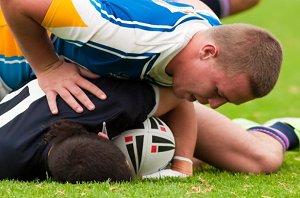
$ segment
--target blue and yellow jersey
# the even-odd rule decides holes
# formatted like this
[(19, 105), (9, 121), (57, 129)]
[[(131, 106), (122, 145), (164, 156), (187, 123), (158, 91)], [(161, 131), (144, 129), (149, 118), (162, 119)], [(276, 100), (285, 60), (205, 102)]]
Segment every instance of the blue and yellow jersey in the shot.
[(34, 74), (28, 63), (25, 59), (14, 38), (12, 33), (9, 28), (0, 9), (0, 80), (5, 83), (5, 85), (14, 90), (20, 87), (33, 78), (34, 78)]
[(170, 1), (158, 0), (53, 0), (53, 1), (43, 21), (43, 26), (53, 33), (52, 37), (57, 53), (65, 57), (65, 59), (83, 66), (87, 68), (93, 72), (101, 75), (126, 79), (147, 79), (162, 85), (169, 86), (172, 84), (172, 78), (165, 73), (165, 68), (170, 61), (180, 50), (184, 48), (196, 32), (221, 24), (219, 20), (213, 12), (196, 10), (190, 5)]

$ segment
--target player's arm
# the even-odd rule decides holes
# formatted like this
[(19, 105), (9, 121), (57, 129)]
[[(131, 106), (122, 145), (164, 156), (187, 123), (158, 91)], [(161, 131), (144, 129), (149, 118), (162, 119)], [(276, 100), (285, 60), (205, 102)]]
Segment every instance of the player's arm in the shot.
[(184, 100), (177, 97), (173, 92), (172, 88), (170, 87), (159, 87), (159, 97), (158, 99), (159, 101), (157, 109), (153, 116), (155, 116), (159, 117), (163, 115), (177, 107), (180, 103), (184, 101)]
[(56, 101), (56, 96), (60, 95), (66, 102), (70, 106), (77, 112), (82, 112), (83, 110), (80, 104), (75, 100), (77, 99), (86, 107), (90, 110), (95, 109), (94, 105), (82, 90), (83, 89), (87, 90), (101, 99), (105, 99), (106, 97), (104, 93), (96, 86), (82, 77), (97, 78), (98, 76), (86, 70), (80, 69), (75, 64), (67, 63), (59, 59), (55, 52), (46, 30), (41, 25), (41, 24), (52, 1), (52, 0), (39, 1), (33, 0), (0, 0), (2, 10), (8, 24), (12, 30), (23, 53), (33, 69), (39, 81), (40, 86), (46, 94), (49, 106), (52, 113), (57, 113), (58, 111)]
[(195, 112), (193, 103), (186, 100), (180, 99), (175, 96), (171, 88), (160, 88), (160, 94), (159, 105), (157, 110), (155, 116), (158, 116), (165, 121), (172, 131), (174, 136), (176, 145), (175, 154), (176, 158), (172, 161), (172, 170), (177, 171), (186, 175), (192, 175), (192, 161), (195, 146), (196, 142), (197, 132), (197, 126)]

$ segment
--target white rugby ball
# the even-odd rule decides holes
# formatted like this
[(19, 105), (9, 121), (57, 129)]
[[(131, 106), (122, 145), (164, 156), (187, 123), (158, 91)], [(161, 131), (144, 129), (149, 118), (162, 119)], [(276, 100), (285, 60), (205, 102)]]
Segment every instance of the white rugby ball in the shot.
[(175, 142), (174, 137), (171, 131), (167, 125), (163, 121), (155, 117), (151, 117), (146, 120), (139, 126), (137, 126), (133, 129), (125, 131), (118, 136), (112, 139), (112, 140), (120, 149), (125, 155), (131, 167), (132, 172), (136, 176), (142, 176), (154, 173), (166, 167), (172, 159), (174, 154), (175, 148)]

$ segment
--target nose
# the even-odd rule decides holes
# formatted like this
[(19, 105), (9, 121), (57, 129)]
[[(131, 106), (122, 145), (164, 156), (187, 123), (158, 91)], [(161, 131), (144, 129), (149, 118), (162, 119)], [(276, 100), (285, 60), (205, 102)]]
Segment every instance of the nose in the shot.
[(215, 109), (219, 107), (228, 102), (225, 98), (224, 98), (218, 97), (220, 98), (214, 98), (208, 99), (208, 102), (211, 108)]

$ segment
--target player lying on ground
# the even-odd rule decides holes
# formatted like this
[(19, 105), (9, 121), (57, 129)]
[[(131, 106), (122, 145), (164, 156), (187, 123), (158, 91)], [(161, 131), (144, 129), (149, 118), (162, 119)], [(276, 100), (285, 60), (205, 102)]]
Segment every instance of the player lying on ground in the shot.
[[(183, 153), (188, 148), (191, 141), (195, 141), (195, 137), (190, 138), (189, 131), (196, 132), (196, 126), (194, 113), (189, 117), (185, 111), (187, 106), (193, 108), (192, 103), (176, 98), (170, 88), (160, 88), (152, 86), (145, 82), (135, 82), (102, 78), (93, 81), (95, 85), (103, 88), (109, 97), (103, 101), (98, 99), (91, 94), (87, 93), (97, 107), (94, 111), (85, 110), (82, 114), (75, 113), (60, 97), (57, 101), (61, 111), (54, 117), (48, 109), (47, 102), (44, 92), (39, 87), (37, 80), (33, 80), (22, 88), (6, 96), (0, 103), (0, 132), (1, 136), (0, 143), (0, 179), (14, 179), (31, 180), (36, 178), (45, 179), (47, 168), (49, 168), (49, 172), (56, 180), (73, 182), (80, 181), (90, 181), (94, 180), (101, 181), (111, 178), (113, 180), (128, 180), (128, 174), (124, 175), (118, 170), (127, 167), (124, 156), (114, 154), (121, 151), (115, 148), (106, 141), (100, 139), (97, 134), (102, 128), (102, 123), (106, 122), (109, 139), (122, 132), (143, 122), (147, 117), (164, 115), (164, 118), (177, 119), (180, 124), (175, 130), (181, 129), (179, 135), (174, 138), (181, 138), (176, 142), (178, 151), (181, 152), (179, 148), (184, 145), (182, 139), (187, 138), (186, 146), (182, 149)], [(183, 173), (175, 172), (179, 175), (192, 174), (192, 163), (176, 160), (172, 164), (175, 170), (183, 171)], [(69, 123), (56, 124), (62, 120), (67, 120), (78, 123), (72, 127)], [(106, 144), (107, 150), (102, 146), (97, 149), (97, 144)], [(43, 140), (47, 133), (47, 143)], [(190, 158), (192, 158), (194, 152), (190, 152)], [(93, 136), (87, 132), (94, 132)], [(177, 117), (176, 114), (185, 115)], [(187, 112), (193, 112), (189, 108)], [(112, 163), (115, 166), (109, 167)]]
[[(85, 110), (82, 114), (77, 114), (58, 97), (58, 104), (62, 111), (56, 116), (52, 116), (48, 110), (45, 95), (39, 87), (36, 80), (32, 81), (26, 86), (18, 91), (10, 94), (1, 102), (0, 129), (1, 137), (0, 173), (1, 179), (19, 179), (30, 180), (36, 178), (44, 179), (47, 168), (47, 162), (51, 161), (50, 173), (55, 172), (54, 178), (60, 181), (67, 181), (72, 182), (76, 181), (95, 180), (103, 181), (108, 177), (114, 177), (118, 181), (117, 172), (103, 176), (103, 172), (97, 170), (95, 164), (89, 164), (98, 174), (92, 174), (87, 166), (83, 172), (78, 171), (76, 165), (59, 165), (64, 162), (59, 158), (55, 162), (55, 154), (65, 154), (58, 149), (66, 151), (66, 147), (57, 147), (57, 150), (48, 156), (51, 146), (70, 141), (73, 149), (79, 149), (88, 153), (80, 153), (82, 160), (86, 154), (86, 162), (94, 162), (90, 157), (110, 157), (90, 155), (92, 151), (81, 149), (83, 146), (75, 146), (74, 139), (86, 133), (86, 129), (95, 134), (102, 129), (102, 121), (106, 122), (110, 138), (131, 126), (144, 120), (147, 116), (164, 114), (174, 98), (170, 97), (165, 101), (166, 96), (171, 95), (168, 89), (161, 89), (160, 96), (161, 102), (157, 104), (155, 93), (150, 85), (144, 83), (113, 81), (103, 78), (94, 82), (99, 86), (103, 86), (109, 97), (106, 101), (98, 100), (90, 94), (89, 95), (98, 108), (94, 111)], [(250, 132), (246, 131), (238, 125), (219, 113), (198, 103), (194, 103), (196, 110), (202, 112), (199, 118), (197, 145), (194, 153), (197, 158), (223, 169), (246, 172), (267, 173), (278, 170), (282, 162), (284, 150), (293, 148), (299, 144), (299, 140), (291, 136), (295, 130), (288, 125), (280, 123), (273, 124), (269, 127), (260, 127), (252, 128)], [(47, 132), (50, 125), (62, 119), (71, 120), (81, 124), (81, 132), (76, 133), (77, 127), (71, 128), (72, 132), (58, 133), (60, 135), (47, 135), (48, 144), (44, 142), (44, 136)], [(168, 169), (155, 175), (156, 177), (165, 176), (172, 176)], [(101, 138), (91, 134), (87, 140), (89, 146), (90, 138), (96, 140)], [(74, 171), (82, 174), (75, 177), (67, 177)], [(283, 123), (288, 123), (297, 128), (295, 124), (287, 120), (282, 120)], [(64, 128), (65, 125), (61, 124), (53, 128)], [(65, 172), (56, 172), (59, 166)], [(122, 161), (119, 165), (124, 167), (126, 163)], [(151, 113), (159, 105), (155, 114)], [(98, 144), (108, 144), (99, 141)], [(96, 154), (103, 151), (95, 151)], [(101, 162), (106, 160), (95, 160)], [(56, 166), (55, 170), (51, 169)]]
[[(201, 54), (201, 56), (188, 57), (182, 56), (178, 60), (183, 60), (183, 64), (186, 60), (201, 60), (201, 64), (195, 61), (197, 68), (186, 68), (185, 72), (178, 71), (179, 76), (173, 75), (174, 81), (181, 78), (184, 86), (177, 90), (185, 97), (191, 100), (196, 98), (193, 93), (201, 91), (201, 94), (196, 94), (197, 99), (204, 103), (210, 103), (211, 106), (216, 107), (226, 102), (240, 103), (259, 95), (252, 93), (255, 89), (263, 95), (270, 91), (277, 79), (281, 62), (281, 50), (280, 46), (276, 40), (263, 30), (247, 26), (240, 25), (236, 26), (226, 26), (235, 39), (229, 38), (228, 42), (234, 41), (225, 47), (233, 50), (227, 50), (242, 53), (236, 54), (229, 53), (232, 57), (222, 59), (221, 54), (226, 54), (222, 47), (218, 48), (213, 41), (218, 38), (222, 39), (222, 34), (217, 34), (217, 31), (221, 33), (222, 28), (218, 28), (216, 32), (211, 31), (218, 36), (210, 38), (205, 34), (197, 38), (202, 38), (204, 44), (200, 51), (195, 50), (187, 54), (197, 55)], [(198, 125), (198, 137), (207, 141), (198, 141), (195, 153), (197, 157), (202, 158), (206, 161), (229, 170), (248, 172), (263, 172), (268, 170), (264, 165), (268, 158), (266, 155), (268, 151), (272, 153), (272, 148), (265, 148), (267, 144), (257, 143), (260, 139), (235, 128), (216, 128), (215, 123), (204, 117), (206, 110), (203, 106), (195, 104), (197, 113)], [(204, 11), (199, 18), (199, 25), (205, 29), (204, 33), (209, 33), (212, 25), (211, 19), (216, 22), (219, 21), (208, 11)], [(6, 9), (10, 12), (15, 14), (12, 18), (15, 23), (21, 18), (20, 27), (27, 22), (28, 17), (16, 15), (15, 13), (23, 13), (32, 14), (30, 10), (27, 12), (16, 12), (15, 8), (21, 9), (25, 5), (20, 2), (17, 7), (12, 6), (13, 10)], [(249, 65), (239, 64), (240, 63), (233, 64), (230, 60), (237, 61), (236, 57), (241, 57), (241, 61), (249, 63)], [(253, 30), (260, 37), (254, 38), (247, 37), (248, 33)], [(257, 54), (253, 55), (244, 52), (248, 50), (253, 51), (262, 57), (253, 59), (250, 57), (257, 57)], [(2, 6), (10, 6), (18, 1), (12, 0), (4, 3)], [(231, 163), (240, 159), (248, 162), (247, 167), (242, 163)], [(253, 40), (258, 41), (255, 46), (259, 49), (250, 50), (253, 44)], [(31, 29), (27, 27), (22, 29), (22, 34), (26, 35), (26, 31)], [(225, 68), (223, 64), (233, 66), (240, 66), (235, 68)], [(222, 148), (223, 153), (216, 149), (215, 144)], [(207, 124), (205, 129), (203, 122), (212, 124), (211, 129)], [(67, 74), (70, 72), (58, 72), (54, 79), (62, 73)], [(173, 80), (166, 73), (165, 76), (169, 81)], [(218, 117), (217, 113), (213, 111), (209, 111), (211, 115), (216, 114), (215, 116)], [(42, 47), (33, 53), (40, 54)], [(189, 45), (189, 51), (185, 50), (185, 54), (191, 50), (193, 45)], [(274, 47), (274, 53), (269, 53), (269, 49)], [(194, 12), (187, 17), (195, 17)], [(241, 47), (246, 49), (236, 50), (236, 47)], [(236, 45), (235, 42), (246, 44), (244, 45)], [(123, 39), (115, 43), (123, 43), (124, 39)], [(68, 68), (73, 68), (72, 64), (68, 64)], [(261, 89), (261, 85), (268, 85), (268, 86)], [(263, 79), (259, 82), (254, 79)], [(186, 30), (182, 25), (181, 30)], [(179, 123), (174, 123), (176, 128)], [(225, 126), (231, 126), (228, 122)], [(224, 133), (218, 134), (220, 130)], [(232, 35), (225, 32), (225, 35)], [(272, 67), (275, 61), (275, 68)], [(88, 89), (94, 86), (87, 86)], [(242, 39), (237, 42), (237, 38)], [(263, 61), (257, 63), (256, 60)], [(210, 118), (214, 120), (214, 115)], [(170, 121), (169, 125), (173, 129)], [(204, 150), (209, 152), (202, 153)], [(198, 84), (194, 83), (199, 80)], [(271, 45), (267, 47), (267, 43)], [(185, 66), (189, 66), (188, 62)], [(209, 129), (210, 133), (206, 133)], [(262, 146), (254, 146), (258, 144)], [(29, 7), (34, 9), (34, 6)], [(184, 14), (178, 11), (179, 14)], [(249, 70), (244, 70), (249, 67)], [(219, 163), (222, 158), (222, 163)], [(271, 55), (270, 58), (267, 54)], [(236, 34), (240, 36), (234, 36)]]

